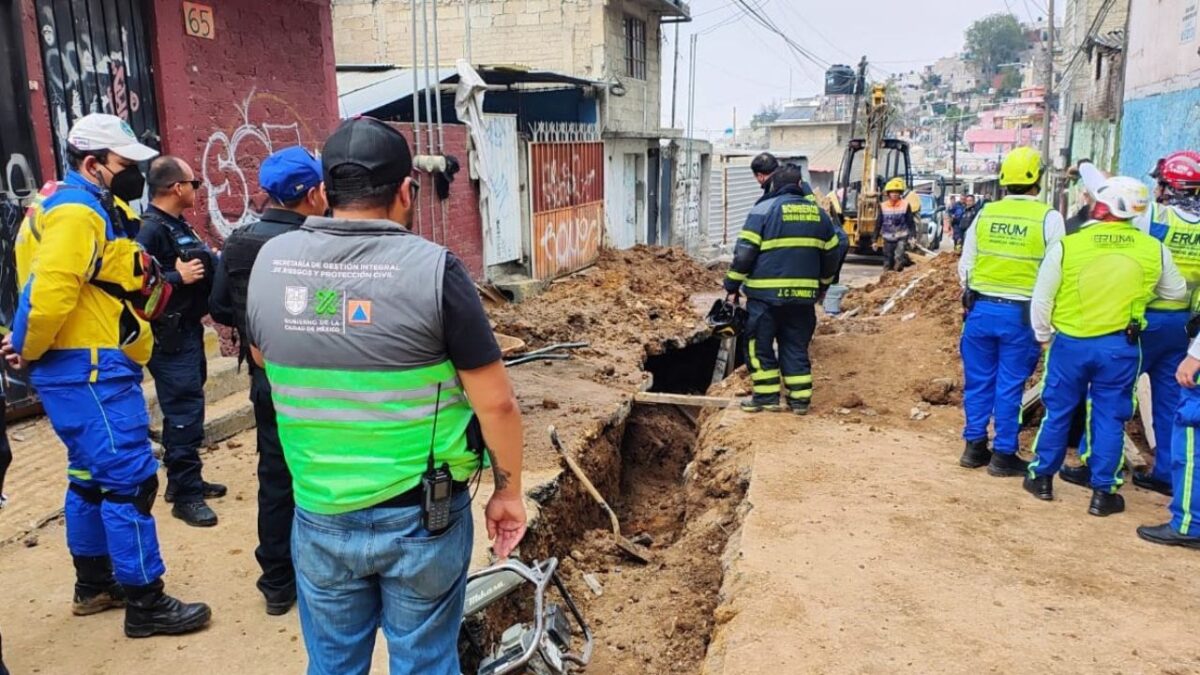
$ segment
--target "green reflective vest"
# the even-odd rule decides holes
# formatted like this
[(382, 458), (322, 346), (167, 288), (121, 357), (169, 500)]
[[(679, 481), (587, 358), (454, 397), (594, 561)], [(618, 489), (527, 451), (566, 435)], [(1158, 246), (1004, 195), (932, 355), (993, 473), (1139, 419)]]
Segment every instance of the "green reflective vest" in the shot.
[(1031, 298), (1040, 264), (1046, 251), (1044, 222), (1052, 207), (1039, 201), (1009, 197), (986, 205), (974, 225), (977, 249), (977, 258), (969, 280), (971, 290), (987, 295), (1014, 295)]
[(1052, 321), (1055, 330), (1071, 337), (1084, 338), (1101, 336), (1124, 331), (1134, 320), (1144, 329), (1146, 307), (1153, 298), (1163, 267), (1162, 243), (1140, 231), (1128, 221), (1094, 223), (1063, 239), (1062, 280), (1055, 299)]
[[(296, 505), (310, 512), (333, 515), (369, 507), (416, 487), (427, 467), (428, 455), (432, 444), (437, 466), (447, 462), (456, 481), (467, 481), (479, 465), (479, 456), (467, 446), (466, 431), (473, 413), (450, 361), (399, 371), (358, 371), (289, 366), (268, 361), (265, 367), (271, 384), (280, 437), (293, 478)], [(435, 406), (437, 411), (436, 440), (433, 436)]]
[[(1190, 297), (1195, 295), (1195, 291), (1200, 285), (1200, 222), (1190, 222), (1179, 215), (1176, 209), (1155, 203), (1152, 207), (1151, 217), (1150, 234), (1161, 241), (1171, 253), (1174, 261), (1187, 283)], [(1169, 310), (1188, 310), (1190, 305), (1187, 301), (1169, 301), (1156, 298), (1149, 306), (1154, 309)]]

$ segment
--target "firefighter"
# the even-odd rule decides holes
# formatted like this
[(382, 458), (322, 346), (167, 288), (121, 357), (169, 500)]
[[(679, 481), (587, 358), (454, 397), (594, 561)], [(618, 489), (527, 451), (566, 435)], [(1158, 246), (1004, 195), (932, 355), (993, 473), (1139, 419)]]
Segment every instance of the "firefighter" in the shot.
[(1137, 179), (1120, 176), (1109, 179), (1096, 192), (1091, 221), (1079, 232), (1050, 246), (1039, 270), (1032, 299), (1032, 325), (1038, 340), (1048, 349), (1043, 394), (1045, 414), (1034, 442), (1034, 456), (1024, 482), (1024, 488), (1040, 500), (1053, 500), (1053, 476), (1062, 466), (1071, 418), (1078, 404), (1090, 395), (1091, 471), (1092, 499), (1087, 512), (1098, 517), (1123, 512), (1124, 498), (1117, 493), (1122, 482), (1124, 424), (1134, 412), (1134, 388), (1141, 358), (1140, 337), (1146, 326), (1146, 307), (1156, 297), (1169, 301), (1184, 300), (1188, 289), (1167, 248), (1155, 238), (1138, 230), (1131, 222), (1149, 209), (1149, 189)]
[(800, 167), (789, 165), (780, 169), (773, 179), (776, 186), (766, 199), (753, 207), (739, 236), (731, 268), (724, 284), (729, 300), (734, 302), (743, 288), (748, 299), (747, 360), (753, 383), (753, 396), (741, 405), (746, 412), (781, 411), (780, 399), (782, 383), (790, 411), (802, 415), (808, 413), (813, 391), (813, 382), (808, 347), (816, 326), (815, 304), (836, 273), (842, 255), (836, 230), (828, 215), (819, 208), (814, 197), (804, 192)]
[(210, 608), (202, 603), (184, 603), (163, 593), (164, 567), (151, 511), (158, 489), (157, 462), (150, 448), (147, 411), (141, 384), (153, 341), (148, 320), (158, 314), (170, 293), (152, 259), (132, 239), (139, 223), (126, 202), (140, 198), (146, 181), (137, 164), (158, 154), (139, 142), (127, 122), (113, 115), (91, 114), (80, 118), (67, 134), (68, 169), (63, 182), (47, 184), (22, 224), (15, 246), (18, 282), (22, 290), (12, 332), (4, 339), (3, 350), (9, 363), (29, 368), (29, 383), (36, 387), (50, 423), (66, 447), (68, 487), (64, 510), (68, 545), (76, 571), (73, 613), (83, 615), (126, 606), (124, 630), (128, 637), (186, 633), (203, 627), (210, 620)]
[[(965, 377), (963, 438), (966, 446), (959, 463), (966, 468), (988, 467), (988, 474), (999, 477), (1024, 475), (1026, 463), (1018, 458), (1021, 401), (1025, 384), (1035, 369), (1040, 351), (1029, 323), (1029, 306), (1039, 266), (1048, 246), (1064, 237), (1064, 222), (1060, 213), (1037, 199), (1042, 173), (1041, 156), (1035, 149), (1025, 147), (1014, 149), (1004, 160), (999, 180), (1008, 193), (1004, 199), (989, 204), (980, 211), (976, 225), (966, 233), (958, 270), (964, 293), (966, 316), (960, 344)], [(995, 435), (992, 449), (988, 449), (988, 424), (993, 421)]]

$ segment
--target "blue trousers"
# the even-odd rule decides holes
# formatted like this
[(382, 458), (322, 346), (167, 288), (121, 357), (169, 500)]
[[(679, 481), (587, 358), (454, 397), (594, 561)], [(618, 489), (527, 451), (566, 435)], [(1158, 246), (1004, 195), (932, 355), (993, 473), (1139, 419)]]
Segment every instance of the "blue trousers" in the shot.
[(1194, 389), (1182, 389), (1181, 399), (1176, 412), (1172, 446), (1171, 477), (1173, 496), (1169, 506), (1171, 518), (1170, 525), (1179, 533), (1186, 536), (1200, 536), (1200, 485), (1196, 449), (1196, 431), (1200, 424), (1200, 388)]
[[(1151, 310), (1146, 313), (1147, 326), (1141, 336), (1142, 361), (1141, 373), (1149, 375), (1153, 416), (1153, 428), (1156, 442), (1155, 459), (1152, 476), (1161, 482), (1170, 483), (1172, 479), (1173, 441), (1175, 434), (1175, 416), (1180, 400), (1180, 388), (1175, 379), (1175, 370), (1186, 357), (1189, 340), (1185, 329), (1190, 315), (1187, 311), (1159, 311)], [(1086, 465), (1090, 460), (1090, 450), (1086, 436), (1080, 447), (1081, 460)]]
[[(140, 485), (157, 472), (158, 464), (151, 451), (148, 430), (148, 416), (140, 382), (132, 379), (39, 387), (38, 392), (49, 420), (68, 451), (68, 479), (82, 487), (130, 497), (137, 493)], [(65, 504), (65, 514), (68, 549), (75, 556), (110, 556), (116, 581), (130, 585), (149, 585), (164, 574), (165, 567), (160, 555), (154, 518), (131, 503), (120, 503), (104, 499), (98, 504), (91, 503), (72, 490), (67, 490)]]
[(203, 441), (205, 412), (204, 387), (207, 377), (207, 370), (202, 327), (197, 324), (186, 328), (178, 352), (166, 353), (156, 349), (148, 365), (153, 377), (159, 404), (163, 417), (162, 440), (168, 485), (173, 486), (177, 502), (199, 501), (203, 494), (202, 469), (199, 448)]
[(1015, 454), (1019, 448), (1020, 408), (1025, 385), (1035, 370), (1040, 352), (1034, 333), (1027, 320), (1024, 306), (979, 300), (975, 303), (965, 322), (960, 344), (965, 376), (964, 399), (965, 424), (963, 431), (963, 440), (974, 441), (987, 438), (989, 421), (995, 421), (994, 451), (1004, 454)]
[(816, 326), (815, 306), (810, 304), (792, 303), (776, 305), (751, 298), (747, 301), (748, 320), (747, 362), (753, 385), (754, 399), (767, 403), (778, 404), (782, 383), (789, 402), (810, 402), (812, 397), (813, 385), (809, 348)]
[(1091, 483), (1092, 489), (1116, 492), (1122, 483), (1124, 425), (1132, 417), (1134, 410), (1134, 388), (1140, 368), (1141, 351), (1138, 344), (1131, 345), (1123, 334), (1080, 339), (1060, 334), (1055, 337), (1047, 356), (1042, 398), (1046, 411), (1034, 443), (1034, 458), (1029, 467), (1030, 477), (1054, 475), (1061, 467), (1065, 456), (1072, 418), (1078, 405), (1090, 395)]
[(292, 538), (301, 625), (309, 660), (308, 675), (365, 675), (370, 671), (373, 647), (380, 626), (388, 643), (389, 672), (429, 675), (459, 675), (457, 640), (463, 616), (467, 574), (473, 542), (473, 525), (468, 492), (464, 491), (454, 497), (450, 528), (434, 537), (422, 525), (421, 507), (372, 508), (336, 515), (319, 515), (296, 507)]

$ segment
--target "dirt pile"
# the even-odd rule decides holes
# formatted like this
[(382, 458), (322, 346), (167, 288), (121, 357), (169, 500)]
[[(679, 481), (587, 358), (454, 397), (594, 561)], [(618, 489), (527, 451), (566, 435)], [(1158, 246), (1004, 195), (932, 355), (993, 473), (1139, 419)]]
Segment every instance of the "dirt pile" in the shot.
[(489, 312), (498, 332), (523, 339), (531, 349), (554, 342), (586, 341), (591, 343), (591, 352), (617, 357), (621, 362), (618, 367), (628, 367), (628, 356), (638, 360), (648, 352), (660, 351), (664, 344), (694, 332), (698, 320), (692, 301), (693, 293), (720, 291), (721, 273), (704, 267), (677, 249), (639, 246), (629, 250), (604, 250), (595, 266), (576, 275), (556, 282), (544, 293), (524, 303), (492, 307)]
[(957, 274), (958, 255), (942, 254), (929, 258), (915, 258), (917, 264), (899, 273), (887, 273), (879, 281), (849, 292), (843, 302), (843, 311), (858, 310), (857, 315), (878, 314), (888, 301), (895, 298), (895, 303), (886, 313), (904, 315), (913, 312), (943, 316), (948, 325), (961, 325), (961, 289)]

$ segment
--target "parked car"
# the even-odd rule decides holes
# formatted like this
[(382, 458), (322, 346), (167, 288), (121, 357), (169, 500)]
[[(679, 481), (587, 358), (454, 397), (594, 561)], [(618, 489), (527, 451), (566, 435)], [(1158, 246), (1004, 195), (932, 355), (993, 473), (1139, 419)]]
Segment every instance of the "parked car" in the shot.
[(946, 208), (933, 195), (919, 194), (920, 204), (920, 210), (919, 214), (922, 222), (922, 227), (920, 237), (920, 243), (931, 250), (939, 249), (943, 234), (943, 216)]

